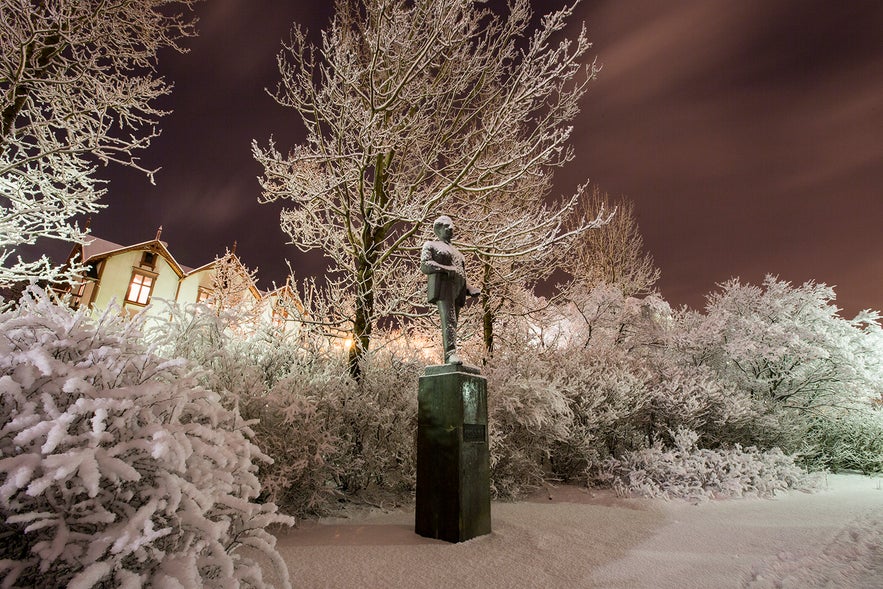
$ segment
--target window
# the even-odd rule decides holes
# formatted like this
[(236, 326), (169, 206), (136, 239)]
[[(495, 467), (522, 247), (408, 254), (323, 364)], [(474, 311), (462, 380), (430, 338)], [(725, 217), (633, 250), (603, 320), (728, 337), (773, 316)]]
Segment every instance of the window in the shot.
[(133, 272), (126, 298), (126, 302), (142, 305), (148, 304), (154, 283), (155, 277), (140, 271), (136, 270)]
[(144, 252), (142, 255), (142, 259), (140, 265), (151, 269), (155, 269), (156, 259), (156, 254), (152, 252)]
[(99, 279), (99, 270), (97, 261), (87, 265), (86, 269), (85, 276), (92, 279), (97, 280)]
[(211, 298), (212, 294), (212, 290), (204, 287), (198, 287), (197, 303), (202, 303), (206, 302)]

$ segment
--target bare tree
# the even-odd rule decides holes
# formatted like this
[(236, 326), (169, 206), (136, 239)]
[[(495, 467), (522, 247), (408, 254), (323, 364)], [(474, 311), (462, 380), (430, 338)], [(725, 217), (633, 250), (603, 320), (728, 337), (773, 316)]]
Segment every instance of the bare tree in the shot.
[(487, 356), (493, 356), (496, 320), (500, 317), (525, 315), (538, 310), (532, 305), (524, 306), (527, 301), (542, 303), (545, 299), (523, 296), (524, 289), (531, 290), (539, 283), (547, 280), (557, 271), (572, 271), (574, 248), (585, 232), (605, 225), (612, 217), (602, 208), (597, 211), (594, 218), (587, 222), (579, 205), (584, 198), (585, 185), (579, 187), (576, 193), (568, 199), (552, 201), (548, 198), (551, 187), (551, 174), (530, 175), (507, 190), (496, 190), (481, 197), (459, 203), (456, 210), (468, 220), (460, 234), (461, 250), (472, 254), (468, 259), (473, 280), (481, 289), (480, 308), (484, 349)]
[(0, 4), (0, 212), (0, 285), (31, 279), (59, 279), (65, 273), (44, 257), (33, 263), (14, 258), (17, 246), (34, 243), (39, 237), (81, 242), (85, 234), (71, 219), (77, 215), (98, 211), (104, 187), (94, 174), (98, 165), (113, 162), (137, 168), (152, 178), (153, 171), (141, 168), (134, 154), (147, 146), (158, 133), (156, 123), (163, 112), (154, 105), (157, 98), (170, 92), (170, 86), (154, 71), (158, 50), (167, 46), (183, 52), (179, 41), (195, 34), (193, 17), (177, 9), (188, 11), (197, 0), (150, 0), (115, 2), (96, 0), (3, 0)]
[(260, 305), (261, 295), (256, 286), (257, 269), (251, 269), (244, 265), (236, 253), (236, 244), (232, 251), (227, 247), (224, 255), (216, 257), (213, 266), (211, 289), (205, 302), (218, 314), (225, 312), (234, 312), (237, 322), (245, 329), (254, 329), (258, 322), (261, 311)]
[(596, 68), (579, 63), (590, 46), (582, 29), (574, 41), (553, 42), (572, 13), (572, 6), (547, 15), (537, 29), (531, 32), (529, 0), (514, 0), (504, 18), (476, 0), (338, 0), (333, 18), (318, 47), (310, 44), (304, 31), (296, 26), (278, 61), (282, 80), (274, 96), (280, 104), (296, 109), (307, 129), (307, 141), (283, 155), (271, 140), (267, 147), (253, 146), (255, 157), (264, 166), (263, 201), (290, 200), (293, 206), (282, 213), (282, 227), (301, 250), (321, 249), (330, 261), (331, 283), (322, 294), (335, 297), (334, 308), (347, 311), (337, 327), (351, 330), (354, 336), (349, 365), (357, 376), (358, 362), (368, 347), (377, 319), (410, 312), (418, 304), (415, 262), (418, 237), (434, 216), (444, 212), (458, 218), (462, 227), (472, 222), (454, 209), (457, 200), (509, 188), (530, 174), (569, 161), (570, 120), (578, 113), (578, 102)]
[(602, 283), (617, 287), (626, 296), (645, 295), (651, 292), (660, 275), (659, 269), (655, 267), (652, 256), (645, 251), (643, 239), (635, 215), (633, 202), (624, 197), (614, 201), (596, 186), (584, 193), (579, 207), (586, 211), (615, 211), (607, 224), (595, 231), (582, 233), (575, 241), (572, 251), (572, 273), (575, 281), (584, 285), (588, 290)]

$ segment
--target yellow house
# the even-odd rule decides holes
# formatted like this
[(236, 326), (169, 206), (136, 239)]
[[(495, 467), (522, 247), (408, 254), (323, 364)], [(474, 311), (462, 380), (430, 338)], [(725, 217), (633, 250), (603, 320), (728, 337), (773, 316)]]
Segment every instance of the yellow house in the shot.
[[(133, 315), (143, 310), (149, 314), (160, 314), (164, 312), (161, 306), (150, 304), (158, 298), (185, 305), (210, 300), (217, 291), (219, 261), (215, 260), (194, 269), (180, 264), (169, 251), (167, 243), (160, 240), (161, 227), (154, 239), (130, 245), (123, 245), (90, 236), (86, 244), (76, 244), (69, 257), (69, 263), (79, 263), (85, 267), (79, 287), (70, 291), (72, 306), (104, 310), (113, 302), (122, 308), (123, 313)], [(299, 301), (295, 293), (288, 285), (263, 294), (256, 286), (250, 273), (235, 254), (235, 250), (224, 258), (232, 263), (223, 269), (229, 275), (231, 267), (240, 291), (233, 304), (255, 304), (263, 318), (283, 327), (287, 316), (284, 310), (287, 304), (292, 303), (299, 306)], [(231, 278), (224, 276), (221, 281), (225, 283)]]

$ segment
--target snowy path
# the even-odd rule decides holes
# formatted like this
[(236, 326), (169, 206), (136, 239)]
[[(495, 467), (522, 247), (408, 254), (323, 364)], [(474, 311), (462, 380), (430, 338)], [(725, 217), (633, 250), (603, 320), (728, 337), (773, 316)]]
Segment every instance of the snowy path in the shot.
[(371, 513), (348, 519), (327, 519), (279, 534), (279, 548), (289, 567), (294, 588), (396, 587), (437, 588), (551, 588), (555, 587), (644, 588), (723, 588), (814, 587), (883, 589), (883, 492), (880, 480), (854, 475), (829, 476), (829, 489), (815, 494), (791, 493), (769, 500), (754, 499), (711, 502), (697, 506), (681, 502), (618, 499), (607, 492), (590, 492), (569, 487), (551, 489), (551, 496), (518, 503), (494, 503), (492, 510), (494, 533), (459, 545), (421, 538), (413, 534), (413, 512)]

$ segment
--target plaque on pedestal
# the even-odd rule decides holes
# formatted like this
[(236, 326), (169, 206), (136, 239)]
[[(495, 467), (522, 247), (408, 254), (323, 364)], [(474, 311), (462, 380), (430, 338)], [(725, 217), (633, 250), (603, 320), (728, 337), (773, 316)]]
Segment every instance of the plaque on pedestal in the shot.
[(415, 532), (422, 536), (441, 539), (451, 542), (460, 542), (491, 532), (486, 379), (480, 375), (477, 368), (456, 364), (427, 367), (425, 375), (420, 378), (418, 401), (417, 478)]

